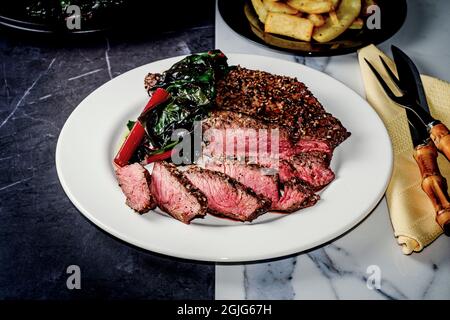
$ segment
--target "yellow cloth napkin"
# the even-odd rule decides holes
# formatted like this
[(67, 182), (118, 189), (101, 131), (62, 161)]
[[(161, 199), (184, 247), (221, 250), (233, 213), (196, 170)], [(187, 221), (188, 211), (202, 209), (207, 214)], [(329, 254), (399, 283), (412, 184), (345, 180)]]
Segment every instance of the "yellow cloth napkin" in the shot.
[[(392, 84), (378, 57), (382, 56), (391, 68), (395, 71), (395, 65), (389, 58), (374, 45), (370, 45), (359, 51), (359, 61), (366, 92), (367, 100), (377, 112), (383, 121), (391, 138), (394, 152), (394, 165), (392, 177), (386, 192), (386, 197), (395, 236), (402, 249), (404, 254), (410, 254), (414, 251), (418, 252), (433, 241), (441, 234), (442, 230), (435, 220), (435, 213), (432, 205), (428, 197), (421, 189), (421, 179), (419, 169), (413, 157), (413, 148), (405, 111), (388, 98), (364, 60), (364, 58), (371, 62), (388, 83)], [(448, 126), (450, 125), (450, 83), (435, 78), (421, 75), (431, 113), (435, 118), (439, 119)], [(441, 153), (437, 159), (442, 175), (450, 181), (450, 164)], [(395, 91), (395, 86), (391, 86), (391, 88)]]

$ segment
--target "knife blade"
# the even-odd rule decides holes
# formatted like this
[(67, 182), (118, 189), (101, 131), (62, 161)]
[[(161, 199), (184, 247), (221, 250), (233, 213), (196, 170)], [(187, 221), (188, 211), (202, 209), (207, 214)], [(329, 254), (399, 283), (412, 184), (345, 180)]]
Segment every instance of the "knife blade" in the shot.
[(412, 140), (413, 146), (416, 147), (420, 145), (427, 144), (429, 140), (429, 134), (426, 128), (423, 124), (413, 112), (407, 109), (406, 108), (406, 113), (408, 121), (410, 133)]

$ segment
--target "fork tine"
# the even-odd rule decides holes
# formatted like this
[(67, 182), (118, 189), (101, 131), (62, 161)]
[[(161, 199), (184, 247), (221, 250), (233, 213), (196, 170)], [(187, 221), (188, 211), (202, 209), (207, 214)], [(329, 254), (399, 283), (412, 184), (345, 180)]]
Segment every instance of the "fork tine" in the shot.
[(388, 74), (393, 81), (400, 90), (401, 90), (400, 80), (397, 77), (393, 72), (389, 66), (388, 66), (386, 62), (382, 56), (378, 57), (380, 58), (381, 62), (386, 70)]
[(398, 102), (400, 98), (395, 95), (387, 84), (382, 77), (371, 63), (365, 58), (364, 59), (376, 77), (386, 93), (393, 101)]

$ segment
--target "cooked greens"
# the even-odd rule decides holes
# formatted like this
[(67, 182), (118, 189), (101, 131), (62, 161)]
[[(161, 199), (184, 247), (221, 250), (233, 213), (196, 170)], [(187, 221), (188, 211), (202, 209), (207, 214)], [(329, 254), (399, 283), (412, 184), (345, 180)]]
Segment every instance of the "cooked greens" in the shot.
[(171, 96), (169, 100), (153, 109), (144, 112), (139, 118), (139, 120), (146, 130), (148, 143), (156, 150), (168, 149), (177, 143), (171, 140), (172, 132), (177, 129), (185, 129), (189, 132), (193, 131), (194, 122), (205, 118), (215, 103), (216, 90), (215, 89), (216, 81), (228, 71), (227, 57), (219, 50), (213, 50), (205, 53), (190, 55), (174, 65), (168, 70), (156, 76), (156, 82), (150, 89), (149, 93), (151, 94), (158, 88), (162, 88), (169, 92)]

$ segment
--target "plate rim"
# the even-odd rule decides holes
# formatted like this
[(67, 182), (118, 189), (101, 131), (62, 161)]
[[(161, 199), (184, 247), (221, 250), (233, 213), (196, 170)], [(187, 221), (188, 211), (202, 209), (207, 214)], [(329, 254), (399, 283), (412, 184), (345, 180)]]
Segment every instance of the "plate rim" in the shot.
[[(325, 73), (305, 65), (301, 66), (327, 77), (337, 82), (352, 92), (367, 104), (368, 110), (377, 117), (383, 128), (389, 147), (385, 150), (389, 152), (388, 169), (383, 185), (366, 210), (359, 214), (358, 218), (353, 220), (334, 232), (320, 238), (322, 239), (309, 243), (305, 248), (298, 247), (296, 250), (290, 249), (280, 249), (277, 254), (268, 255), (266, 254), (254, 254), (250, 259), (242, 255), (233, 257), (206, 257), (186, 252), (181, 253), (168, 250), (161, 251), (160, 249), (149, 246), (143, 246), (142, 244), (125, 234), (120, 233), (113, 228), (105, 224), (83, 207), (79, 200), (73, 195), (64, 177), (61, 166), (61, 146), (63, 142), (64, 135), (67, 130), (67, 125), (76, 114), (78, 107), (89, 97), (112, 81), (116, 80), (130, 72), (139, 68), (147, 67), (152, 64), (170, 60), (181, 59), (187, 55), (184, 55), (157, 60), (132, 69), (105, 83), (98, 87), (82, 100), (74, 109), (69, 116), (59, 134), (55, 152), (55, 162), (58, 178), (65, 193), (70, 200), (74, 205), (89, 221), (108, 233), (124, 242), (148, 251), (167, 256), (196, 261), (224, 263), (234, 263), (256, 261), (275, 259), (296, 254), (324, 245), (349, 232), (368, 217), (383, 197), (389, 184), (393, 169), (393, 160), (394, 156), (392, 146), (392, 142), (389, 136), (386, 128), (383, 122), (379, 116), (366, 100), (355, 91), (339, 80)], [(264, 59), (271, 59), (276, 60), (282, 63), (300, 65), (296, 63), (277, 58), (254, 54), (247, 54), (227, 52), (226, 55), (236, 57), (242, 56), (251, 57), (260, 57)]]

